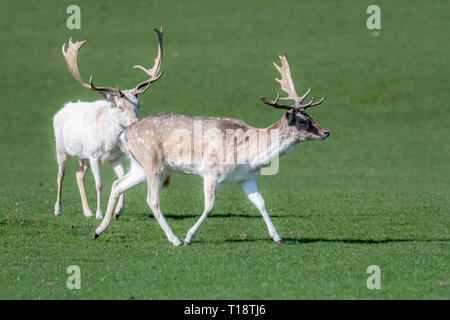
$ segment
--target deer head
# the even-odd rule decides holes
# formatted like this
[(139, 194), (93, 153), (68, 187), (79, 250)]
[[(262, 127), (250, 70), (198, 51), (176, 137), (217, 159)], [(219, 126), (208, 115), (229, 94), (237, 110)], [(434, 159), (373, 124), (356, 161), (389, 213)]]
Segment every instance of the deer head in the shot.
[(148, 75), (148, 79), (139, 83), (135, 88), (121, 91), (116, 85), (116, 88), (108, 87), (98, 87), (93, 84), (91, 75), (88, 83), (83, 81), (78, 69), (77, 60), (78, 54), (81, 48), (88, 40), (73, 43), (70, 37), (67, 52), (65, 49), (65, 42), (62, 47), (62, 52), (66, 61), (69, 71), (76, 80), (85, 88), (99, 92), (106, 100), (110, 101), (120, 123), (124, 128), (138, 120), (138, 113), (140, 105), (138, 95), (146, 92), (151, 84), (156, 81), (163, 75), (159, 72), (162, 60), (162, 40), (163, 34), (161, 30), (154, 29), (158, 40), (158, 54), (154, 61), (154, 65), (151, 69), (147, 69), (139, 65), (133, 67), (143, 71)]
[[(276, 81), (280, 83), (282, 90), (286, 92), (288, 96), (281, 99), (279, 93), (273, 102), (262, 96), (258, 99), (272, 107), (289, 110), (285, 115), (288, 128), (297, 138), (297, 142), (312, 140), (325, 140), (330, 134), (327, 130), (318, 125), (311, 116), (306, 113), (306, 109), (320, 104), (324, 101), (325, 96), (318, 101), (314, 103), (314, 96), (307, 104), (302, 104), (309, 93), (311, 89), (308, 89), (304, 95), (300, 97), (296, 92), (292, 78), (286, 54), (284, 52), (284, 56), (279, 56), (282, 64), (281, 67), (274, 63), (275, 68), (281, 73), (281, 79), (276, 79)], [(278, 104), (279, 100), (294, 100), (294, 105), (286, 105)]]

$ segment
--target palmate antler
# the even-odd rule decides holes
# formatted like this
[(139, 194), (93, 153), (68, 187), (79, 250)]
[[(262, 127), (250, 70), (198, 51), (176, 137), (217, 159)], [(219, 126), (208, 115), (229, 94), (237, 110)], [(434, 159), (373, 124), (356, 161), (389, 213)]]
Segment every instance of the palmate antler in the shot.
[(134, 66), (134, 68), (140, 69), (144, 71), (150, 78), (138, 84), (133, 90), (133, 94), (136, 95), (146, 92), (149, 87), (151, 83), (156, 81), (162, 76), (163, 72), (159, 73), (160, 67), (161, 66), (163, 51), (162, 46), (163, 34), (161, 26), (160, 30), (154, 29), (158, 39), (158, 53), (156, 58), (155, 58), (153, 67), (151, 69), (147, 69), (142, 66), (138, 65)]
[[(124, 93), (117, 88), (105, 87), (96, 87), (92, 81), (92, 76), (90, 76), (89, 83), (83, 81), (78, 69), (77, 60), (80, 49), (88, 40), (73, 43), (70, 37), (67, 52), (65, 49), (65, 42), (62, 47), (62, 52), (65, 58), (69, 71), (72, 75), (83, 87), (88, 89), (102, 92), (103, 91), (111, 92), (115, 94), (119, 97), (123, 97)], [(140, 83), (132, 90), (132, 94), (137, 95), (141, 94), (147, 91), (151, 83), (156, 81), (163, 75), (159, 71), (161, 66), (163, 53), (162, 46), (163, 32), (162, 34), (162, 27), (160, 30), (154, 29), (158, 40), (158, 53), (153, 66), (151, 69), (147, 69), (142, 66), (133, 66), (136, 68), (143, 70), (150, 78)]]
[[(273, 101), (268, 100), (266, 97), (262, 96), (259, 99), (263, 102), (274, 107), (283, 109), (292, 110), (299, 110), (303, 111), (307, 108), (319, 105), (325, 100), (325, 96), (318, 101), (314, 103), (314, 96), (308, 104), (301, 104), (310, 92), (311, 89), (308, 89), (304, 95), (300, 97), (298, 95), (296, 92), (293, 81), (291, 75), (286, 53), (284, 53), (283, 56), (279, 56), (282, 64), (281, 67), (274, 63), (273, 63), (276, 68), (281, 74), (281, 79), (276, 79), (276, 81), (280, 83), (282, 90), (286, 92), (289, 96), (280, 98), (279, 92), (277, 95), (277, 98)], [(292, 100), (295, 102), (293, 106), (291, 105), (286, 105), (278, 104), (279, 100)]]
[(65, 47), (65, 42), (62, 47), (62, 52), (66, 61), (69, 71), (76, 80), (85, 88), (96, 91), (104, 91), (111, 92), (115, 94), (119, 97), (123, 97), (124, 95), (118, 88), (104, 87), (95, 87), (92, 81), (92, 77), (90, 75), (89, 84), (83, 81), (78, 69), (77, 60), (78, 54), (81, 48), (87, 41), (87, 40), (82, 41), (73, 43), (70, 37), (68, 47), (66, 52)]

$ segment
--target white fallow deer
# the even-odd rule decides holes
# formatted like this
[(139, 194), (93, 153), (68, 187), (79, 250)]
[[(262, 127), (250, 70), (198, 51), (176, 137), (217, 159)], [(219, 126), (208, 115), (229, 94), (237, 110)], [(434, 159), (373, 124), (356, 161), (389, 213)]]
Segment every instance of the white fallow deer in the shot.
[[(138, 120), (138, 113), (140, 105), (138, 95), (146, 92), (150, 85), (161, 77), (162, 73), (159, 73), (162, 59), (162, 30), (155, 29), (158, 41), (158, 53), (151, 70), (140, 66), (133, 67), (143, 70), (149, 77), (146, 81), (141, 82), (133, 89), (121, 91), (117, 88), (95, 86), (92, 82), (92, 75), (88, 83), (83, 81), (78, 69), (77, 60), (79, 50), (87, 41), (73, 43), (71, 38), (66, 52), (64, 43), (62, 49), (69, 71), (76, 80), (85, 88), (99, 92), (106, 99), (93, 102), (69, 102), (55, 115), (53, 121), (56, 144), (56, 150), (58, 166), (57, 188), (57, 197), (54, 214), (61, 215), (61, 190), (66, 166), (71, 157), (77, 157), (79, 161), (79, 168), (76, 174), (77, 183), (80, 191), (84, 215), (89, 218), (93, 215), (88, 205), (84, 184), (85, 175), (90, 165), (94, 176), (97, 193), (97, 204), (96, 219), (102, 219), (101, 202), (101, 191), (102, 187), (101, 170), (101, 165), (107, 161), (111, 162), (117, 176), (121, 178), (124, 174), (122, 159), (122, 153), (118, 145), (118, 137), (121, 131)], [(117, 217), (123, 208), (123, 194), (117, 206), (115, 213)]]
[[(275, 158), (292, 150), (296, 143), (311, 140), (324, 140), (329, 136), (329, 132), (317, 124), (306, 112), (307, 108), (319, 105), (324, 99), (314, 103), (314, 98), (308, 103), (302, 104), (310, 89), (302, 96), (298, 96), (294, 87), (286, 55), (280, 56), (282, 66), (274, 65), (281, 74), (281, 79), (276, 79), (281, 85), (282, 90), (289, 94), (286, 98), (277, 97), (275, 101), (270, 101), (264, 97), (260, 97), (261, 101), (273, 107), (288, 110), (279, 121), (267, 128), (261, 129), (253, 128), (238, 120), (226, 118), (202, 117), (160, 114), (146, 117), (130, 126), (120, 135), (119, 142), (121, 149), (126, 152), (131, 162), (130, 172), (113, 183), (105, 217), (93, 236), (94, 240), (108, 228), (115, 203), (123, 192), (145, 181), (148, 185), (147, 202), (168, 239), (175, 247), (182, 244), (170, 228), (160, 210), (160, 191), (164, 179), (172, 171), (202, 176), (204, 183), (204, 212), (195, 224), (187, 233), (184, 244), (189, 246), (200, 226), (212, 211), (214, 206), (217, 186), (221, 183), (236, 182), (240, 184), (251, 202), (258, 208), (263, 217), (272, 238), (277, 244), (283, 244), (282, 240), (271, 221), (263, 199), (258, 190), (257, 181), (261, 168), (269, 163)], [(228, 135), (238, 130), (243, 132), (245, 137), (230, 150), (223, 152), (224, 141)], [(186, 142), (187, 157), (180, 157), (180, 138), (190, 137)], [(242, 161), (223, 161), (224, 157), (230, 159), (241, 156), (235, 151), (244, 146), (246, 151)], [(258, 142), (258, 148), (251, 148), (256, 136), (260, 138), (274, 136), (279, 138), (270, 138), (267, 144)], [(278, 100), (294, 100), (294, 105), (280, 105)], [(202, 126), (202, 131), (195, 127)]]

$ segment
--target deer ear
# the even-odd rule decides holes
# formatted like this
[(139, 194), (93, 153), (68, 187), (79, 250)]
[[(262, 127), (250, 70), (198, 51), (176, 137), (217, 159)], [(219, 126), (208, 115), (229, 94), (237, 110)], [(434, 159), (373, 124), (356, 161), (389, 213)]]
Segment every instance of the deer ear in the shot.
[(293, 110), (291, 110), (286, 113), (286, 117), (288, 122), (288, 125), (294, 125), (295, 123), (295, 110), (291, 109)]
[(115, 94), (108, 92), (98, 91), (101, 96), (106, 100), (110, 102), (114, 102), (114, 100)]

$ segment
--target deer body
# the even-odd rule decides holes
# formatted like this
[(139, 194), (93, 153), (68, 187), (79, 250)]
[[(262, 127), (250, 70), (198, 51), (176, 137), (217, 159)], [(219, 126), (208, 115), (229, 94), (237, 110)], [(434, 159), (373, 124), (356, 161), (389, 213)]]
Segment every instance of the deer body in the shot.
[[(275, 157), (290, 152), (297, 143), (310, 140), (325, 140), (330, 133), (321, 127), (305, 112), (306, 108), (320, 104), (323, 99), (316, 103), (301, 104), (307, 94), (302, 97), (296, 95), (290, 74), (286, 56), (280, 58), (283, 66), (278, 68), (282, 75), (281, 86), (295, 102), (295, 106), (278, 105), (279, 96), (275, 101), (269, 101), (261, 96), (260, 100), (272, 106), (288, 110), (278, 122), (268, 128), (262, 129), (253, 128), (238, 120), (225, 118), (193, 117), (182, 115), (169, 115), (161, 114), (145, 118), (129, 126), (119, 137), (120, 148), (130, 157), (131, 167), (130, 172), (113, 183), (105, 217), (94, 233), (94, 240), (108, 228), (116, 201), (127, 190), (145, 181), (148, 185), (147, 202), (168, 239), (175, 246), (181, 245), (181, 242), (168, 225), (161, 211), (160, 204), (160, 192), (164, 178), (173, 171), (201, 176), (204, 182), (204, 194), (205, 204), (203, 214), (187, 233), (184, 244), (190, 244), (200, 226), (213, 210), (218, 184), (232, 182), (239, 183), (250, 200), (258, 209), (262, 215), (271, 237), (276, 243), (281, 244), (282, 240), (272, 223), (262, 197), (258, 190), (257, 181), (261, 167), (267, 164)], [(229, 149), (226, 141), (235, 141), (235, 137), (238, 142)], [(287, 83), (287, 88), (282, 84)], [(267, 143), (261, 143), (265, 139)]]
[[(84, 216), (89, 217), (93, 215), (89, 207), (84, 187), (84, 178), (88, 168), (92, 168), (98, 193), (96, 217), (102, 219), (101, 204), (101, 190), (102, 186), (101, 175), (101, 165), (107, 161), (111, 163), (117, 176), (121, 178), (124, 174), (122, 162), (122, 153), (118, 145), (118, 135), (129, 124), (137, 120), (139, 104), (137, 103), (134, 111), (128, 117), (121, 118), (112, 102), (99, 100), (95, 102), (87, 102), (67, 103), (54, 117), (54, 125), (57, 159), (60, 168), (64, 167), (70, 158), (77, 157), (81, 165), (76, 175), (82, 201)], [(120, 213), (123, 208), (123, 197), (122, 195), (116, 209), (116, 213)], [(61, 214), (61, 206), (58, 201), (55, 206), (55, 215)]]
[[(216, 176), (219, 183), (226, 182), (239, 182), (246, 179), (261, 167), (268, 164), (277, 156), (284, 153), (295, 144), (297, 136), (291, 133), (286, 125), (286, 121), (283, 119), (268, 128), (260, 129), (251, 127), (239, 120), (224, 118), (202, 117), (193, 117), (182, 115), (172, 115), (161, 114), (150, 116), (131, 126), (123, 133), (122, 140), (128, 141), (124, 148), (132, 153), (141, 164), (158, 159), (158, 165), (162, 166), (164, 170), (168, 170), (201, 176), (212, 175)], [(232, 160), (227, 163), (226, 159), (235, 159), (235, 150), (226, 149), (225, 142), (227, 136), (232, 137), (235, 132), (240, 130), (245, 137), (270, 137), (272, 130), (281, 130), (282, 139), (257, 150), (249, 145), (249, 139), (237, 139), (236, 149), (245, 148), (246, 152), (245, 158), (238, 163)], [(180, 157), (178, 151), (181, 142), (185, 144), (193, 141), (200, 143), (202, 155), (196, 159), (195, 150), (189, 150), (189, 145), (185, 150), (192, 151), (187, 156)], [(201, 123), (201, 129), (195, 129), (196, 123)], [(183, 141), (178, 140), (183, 136)]]
[[(54, 117), (53, 122), (56, 144), (56, 150), (58, 165), (58, 176), (57, 181), (58, 187), (57, 198), (55, 206), (55, 215), (61, 215), (61, 197), (62, 185), (66, 166), (71, 157), (78, 157), (80, 165), (76, 176), (82, 202), (84, 215), (89, 218), (93, 215), (88, 204), (84, 184), (84, 179), (87, 171), (91, 166), (94, 177), (97, 191), (97, 208), (96, 215), (97, 219), (102, 219), (101, 202), (101, 191), (102, 187), (101, 166), (106, 160), (112, 163), (115, 173), (120, 179), (124, 174), (122, 162), (122, 154), (118, 145), (118, 136), (122, 130), (138, 120), (138, 115), (140, 104), (137, 96), (145, 92), (151, 83), (159, 79), (162, 74), (158, 75), (162, 57), (162, 31), (155, 30), (159, 42), (158, 54), (152, 69), (146, 69), (141, 66), (135, 66), (148, 74), (149, 79), (138, 84), (134, 89), (121, 91), (117, 88), (105, 87), (97, 87), (93, 85), (91, 76), (89, 85), (83, 81), (78, 71), (77, 58), (80, 49), (86, 41), (72, 43), (71, 38), (66, 52), (64, 44), (62, 49), (69, 71), (76, 80), (85, 88), (99, 92), (106, 99), (93, 102), (68, 102)], [(115, 212), (117, 218), (123, 209), (123, 195), (121, 195)]]
[(99, 159), (101, 163), (109, 161), (114, 161), (122, 157), (122, 153), (118, 145), (118, 137), (121, 131), (125, 128), (118, 120), (112, 103), (104, 100), (100, 100), (95, 102), (79, 102), (75, 103), (69, 102), (54, 116), (54, 125), (56, 141), (59, 150), (72, 157), (77, 157), (82, 160), (87, 159)]

